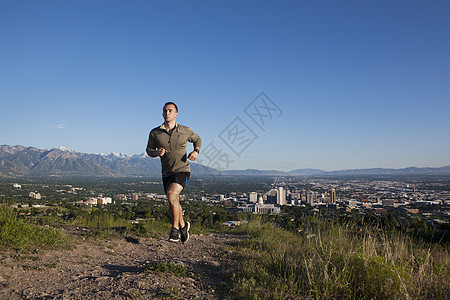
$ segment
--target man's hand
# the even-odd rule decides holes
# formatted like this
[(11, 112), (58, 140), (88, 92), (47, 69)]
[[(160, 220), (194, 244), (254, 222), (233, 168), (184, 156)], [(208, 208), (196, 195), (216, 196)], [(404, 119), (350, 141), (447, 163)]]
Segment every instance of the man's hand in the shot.
[(156, 150), (157, 156), (161, 156), (161, 157), (168, 151), (164, 148), (158, 148), (160, 149)]
[(193, 150), (190, 154), (189, 152), (188, 159), (190, 159), (191, 161), (195, 161), (198, 155), (198, 152), (194, 151)]

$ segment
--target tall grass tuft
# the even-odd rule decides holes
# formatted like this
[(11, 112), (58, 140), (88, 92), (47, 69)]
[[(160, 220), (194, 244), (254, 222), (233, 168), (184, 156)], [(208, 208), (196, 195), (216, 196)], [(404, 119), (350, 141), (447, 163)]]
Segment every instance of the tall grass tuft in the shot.
[(229, 298), (270, 299), (288, 299), (311, 298), (320, 299), (339, 298), (362, 299), (445, 299), (450, 293), (449, 253), (444, 249), (434, 249), (425, 244), (417, 243), (405, 234), (372, 230), (353, 231), (350, 224), (344, 225), (329, 221), (312, 219), (305, 223), (301, 233), (294, 233), (258, 220), (251, 221), (245, 230), (249, 237), (239, 245), (239, 250), (233, 267), (232, 284)]
[(23, 219), (18, 218), (16, 213), (8, 207), (2, 206), (0, 209), (0, 246), (6, 248), (11, 248), (19, 250), (28, 250), (40, 248), (52, 248), (63, 245), (68, 241), (67, 236), (61, 232), (61, 230), (53, 228), (46, 228), (34, 225)]

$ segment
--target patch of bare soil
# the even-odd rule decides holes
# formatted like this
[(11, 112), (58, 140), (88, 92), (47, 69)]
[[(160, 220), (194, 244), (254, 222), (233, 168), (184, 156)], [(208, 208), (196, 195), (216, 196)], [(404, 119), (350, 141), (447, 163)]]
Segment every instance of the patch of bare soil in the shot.
[[(222, 285), (227, 257), (227, 247), (241, 239), (239, 235), (214, 233), (206, 235), (192, 235), (186, 244), (168, 242), (164, 239), (130, 237), (107, 240), (81, 240), (70, 250), (53, 250), (41, 251), (37, 254), (8, 251), (0, 251), (0, 299), (145, 299), (160, 298), (183, 299), (220, 299), (225, 296)], [(158, 262), (183, 266), (189, 273), (189, 277), (183, 277), (167, 272), (146, 272), (144, 266)]]

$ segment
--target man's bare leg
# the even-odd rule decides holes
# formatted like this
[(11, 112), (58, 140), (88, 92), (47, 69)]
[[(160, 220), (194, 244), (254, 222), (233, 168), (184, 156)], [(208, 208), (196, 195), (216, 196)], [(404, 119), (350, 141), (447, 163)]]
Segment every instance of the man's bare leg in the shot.
[(167, 192), (167, 198), (169, 202), (169, 216), (171, 219), (173, 227), (177, 229), (183, 228), (185, 225), (181, 206), (179, 202), (179, 196), (183, 188), (180, 184), (176, 183), (171, 183)]

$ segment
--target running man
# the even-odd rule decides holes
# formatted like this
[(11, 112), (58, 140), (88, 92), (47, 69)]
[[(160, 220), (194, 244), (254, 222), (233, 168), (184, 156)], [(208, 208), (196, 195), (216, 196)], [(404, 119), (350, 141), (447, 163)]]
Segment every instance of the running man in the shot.
[[(152, 157), (160, 157), (161, 163), (163, 185), (169, 204), (169, 214), (172, 224), (172, 228), (169, 237), (169, 241), (174, 242), (181, 241), (184, 245), (189, 239), (189, 233), (190, 223), (184, 220), (181, 206), (179, 200), (179, 196), (190, 177), (190, 168), (188, 160), (195, 161), (200, 151), (201, 145), (201, 138), (190, 128), (179, 124), (175, 121), (178, 115), (178, 108), (176, 104), (172, 102), (166, 102), (163, 107), (163, 113), (164, 123), (160, 126), (152, 129), (150, 133), (146, 150), (147, 154)], [(187, 142), (193, 143), (194, 150), (187, 155), (186, 152)]]

